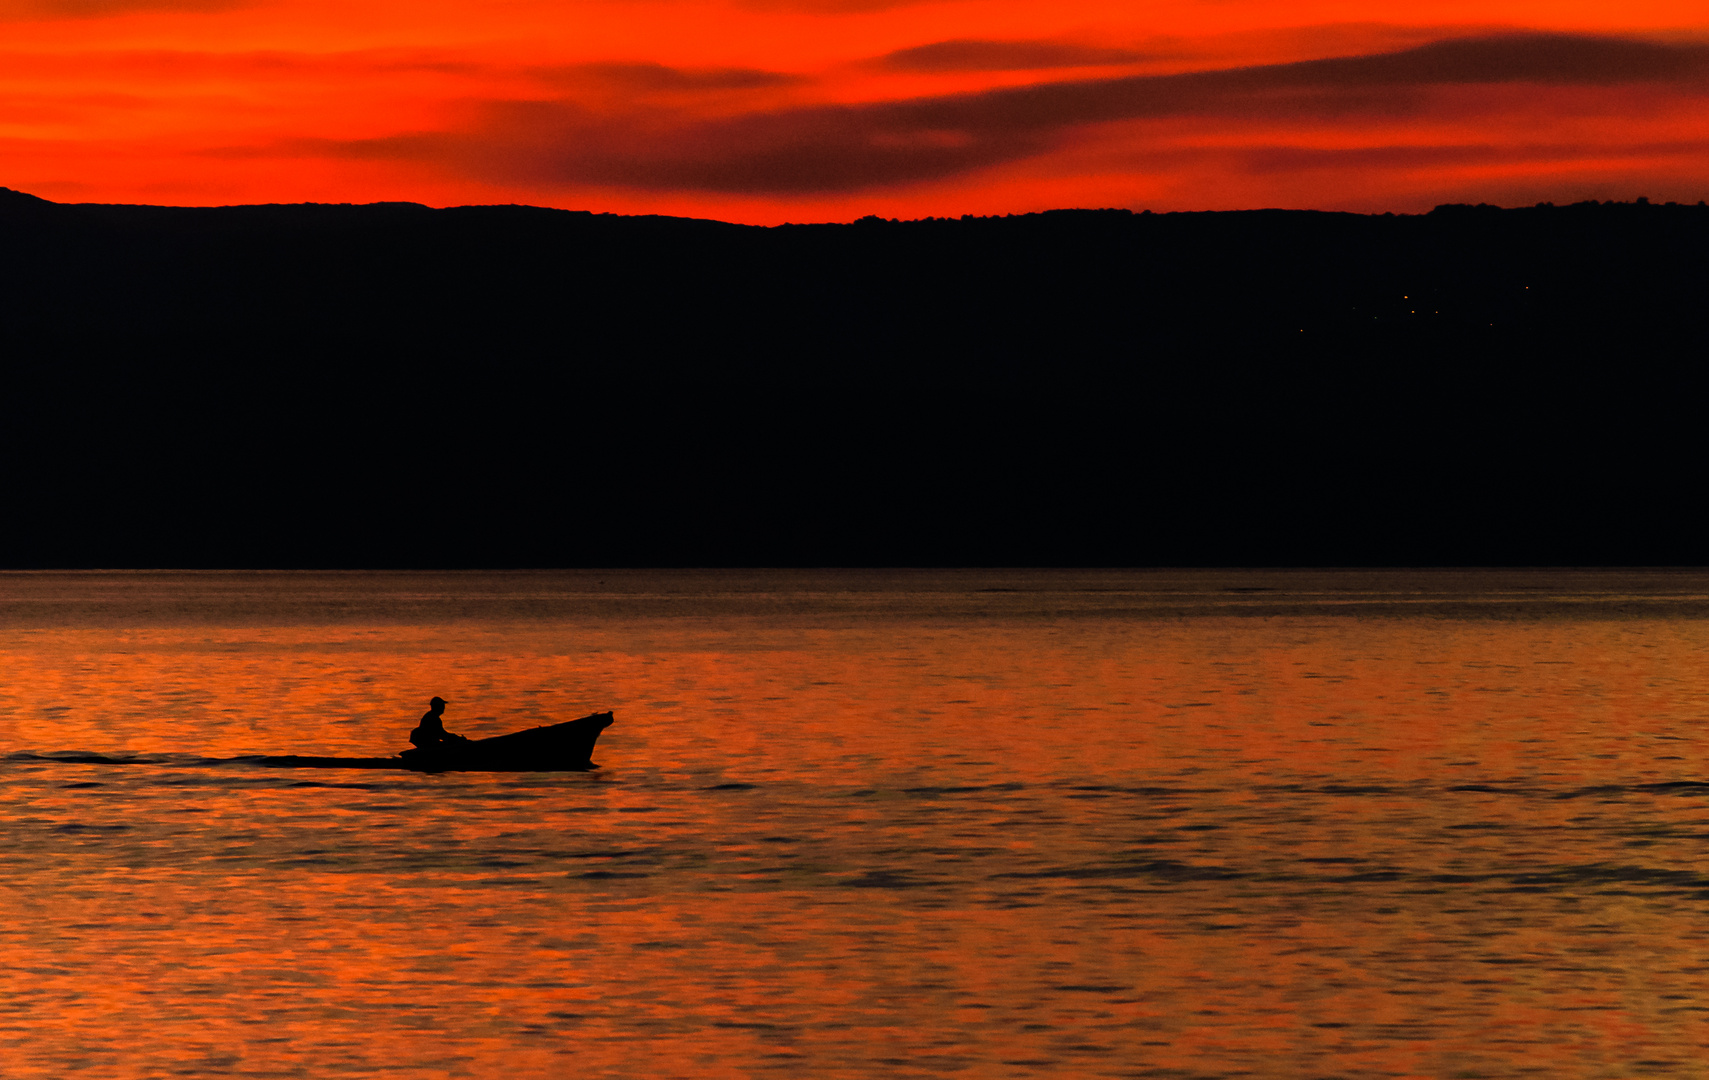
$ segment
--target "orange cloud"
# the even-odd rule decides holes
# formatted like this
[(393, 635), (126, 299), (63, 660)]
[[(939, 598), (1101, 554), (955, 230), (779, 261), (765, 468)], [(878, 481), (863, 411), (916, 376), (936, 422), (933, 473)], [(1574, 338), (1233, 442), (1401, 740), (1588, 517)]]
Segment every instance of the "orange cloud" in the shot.
[(5, 0), (0, 6), (0, 21), (32, 19), (86, 19), (107, 17), (142, 11), (188, 12), (193, 13), (218, 11), (249, 5), (257, 0)]
[[(1543, 102), (1555, 88), (1659, 86), (1698, 98), (1709, 90), (1709, 49), (1565, 35), (1511, 35), (1440, 43), (1384, 54), (1179, 74), (1049, 82), (971, 93), (852, 105), (813, 105), (706, 119), (674, 110), (635, 109), (615, 115), (594, 112), (571, 100), (490, 102), (479, 107), (477, 123), (463, 130), (318, 144), (320, 153), (429, 162), (495, 183), (619, 186), (646, 189), (780, 194), (844, 192), (931, 181), (1047, 153), (1076, 128), (1121, 121), (1197, 117), (1248, 124), (1259, 122), (1331, 130), (1353, 119), (1416, 126)], [(1524, 157), (1523, 148), (1419, 147), (1414, 160), (1446, 161), (1454, 155)], [(1338, 158), (1335, 151), (1299, 151), (1320, 169), (1337, 160), (1350, 169), (1374, 161), (1366, 146)], [(1476, 100), (1442, 90), (1523, 85), (1522, 94)], [(647, 69), (648, 85), (699, 86), (686, 76)], [(1271, 147), (1247, 157), (1274, 163), (1289, 158)]]
[(743, 90), (787, 85), (801, 81), (801, 77), (785, 73), (745, 68), (721, 68), (698, 70), (685, 70), (647, 62), (603, 62), (536, 69), (532, 72), (547, 82), (572, 86), (594, 84), (633, 94)]
[(876, 66), (899, 71), (924, 72), (1022, 70), (1132, 64), (1149, 58), (1149, 54), (1127, 49), (1097, 47), (1071, 43), (1047, 41), (1000, 41), (969, 39), (957, 39), (931, 43), (893, 51), (875, 61)]
[(518, 0), (474, 13), (460, 0), (264, 0), (0, 0), (0, 184), (58, 199), (190, 203), (301, 201), (513, 202), (773, 221), (1020, 211), (1075, 204), (1187, 209), (1261, 205), (1404, 210), (1469, 199), (1708, 196), (1705, 50), (1709, 23), (1699, 4), (1638, 0), (1620, 11), (1572, 0), (1540, 7), (1530, 0), (1427, 0), (1408, 9), (1408, 25), (1389, 24), (1368, 0), (1230, 0), (1214, 5), (1088, 0), (1069, 6), (1010, 0), (863, 5), (715, 0)]

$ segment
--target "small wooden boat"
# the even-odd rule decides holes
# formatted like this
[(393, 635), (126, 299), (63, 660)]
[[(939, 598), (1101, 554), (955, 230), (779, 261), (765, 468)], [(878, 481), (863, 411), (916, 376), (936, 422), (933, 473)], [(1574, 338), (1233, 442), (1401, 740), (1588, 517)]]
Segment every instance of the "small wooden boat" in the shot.
[(463, 771), (583, 771), (597, 767), (591, 760), (592, 749), (601, 732), (613, 723), (613, 714), (607, 711), (556, 725), (544, 726), (485, 739), (452, 741), (405, 751), (398, 757), (405, 768), (426, 772)]
[(424, 748), (415, 748), (389, 758), (348, 758), (283, 755), (238, 760), (274, 768), (406, 769), (431, 773), (457, 771), (584, 771), (599, 767), (591, 761), (591, 751), (601, 732), (613, 723), (613, 713), (605, 712), (566, 722), (484, 739), (454, 741)]

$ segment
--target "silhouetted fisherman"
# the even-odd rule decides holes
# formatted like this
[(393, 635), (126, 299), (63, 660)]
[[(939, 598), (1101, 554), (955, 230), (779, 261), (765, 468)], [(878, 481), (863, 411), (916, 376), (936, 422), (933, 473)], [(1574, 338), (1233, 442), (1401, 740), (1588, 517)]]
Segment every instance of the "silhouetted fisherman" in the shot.
[(418, 747), (427, 748), (443, 744), (468, 741), (464, 737), (447, 732), (443, 726), (442, 715), (445, 708), (448, 703), (440, 697), (433, 697), (430, 702), (430, 709), (422, 718), (418, 726), (410, 733), (409, 741)]

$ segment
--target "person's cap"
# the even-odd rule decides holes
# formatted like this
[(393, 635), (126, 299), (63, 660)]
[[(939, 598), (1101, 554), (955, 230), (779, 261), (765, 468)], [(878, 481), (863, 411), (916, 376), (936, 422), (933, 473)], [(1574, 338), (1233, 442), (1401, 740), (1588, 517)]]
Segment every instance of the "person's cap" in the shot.
[(433, 697), (430, 701), (430, 705), (440, 705), (440, 706), (448, 704), (443, 698), (437, 697)]

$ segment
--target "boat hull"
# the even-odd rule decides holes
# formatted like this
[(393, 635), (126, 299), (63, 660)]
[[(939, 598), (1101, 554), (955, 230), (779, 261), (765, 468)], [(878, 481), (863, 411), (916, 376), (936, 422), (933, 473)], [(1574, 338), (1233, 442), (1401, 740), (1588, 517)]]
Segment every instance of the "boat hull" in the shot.
[(592, 749), (600, 734), (614, 722), (612, 712), (604, 712), (559, 724), (540, 727), (485, 739), (447, 743), (404, 751), (398, 758), (401, 767), (417, 771), (435, 773), (451, 771), (584, 771), (598, 767), (591, 760)]
[(271, 768), (410, 770), (433, 773), (451, 771), (584, 771), (599, 767), (591, 761), (591, 751), (600, 733), (613, 722), (612, 713), (606, 712), (563, 723), (482, 739), (409, 750), (397, 756), (385, 758), (353, 758), (320, 756), (276, 755), (231, 760)]

